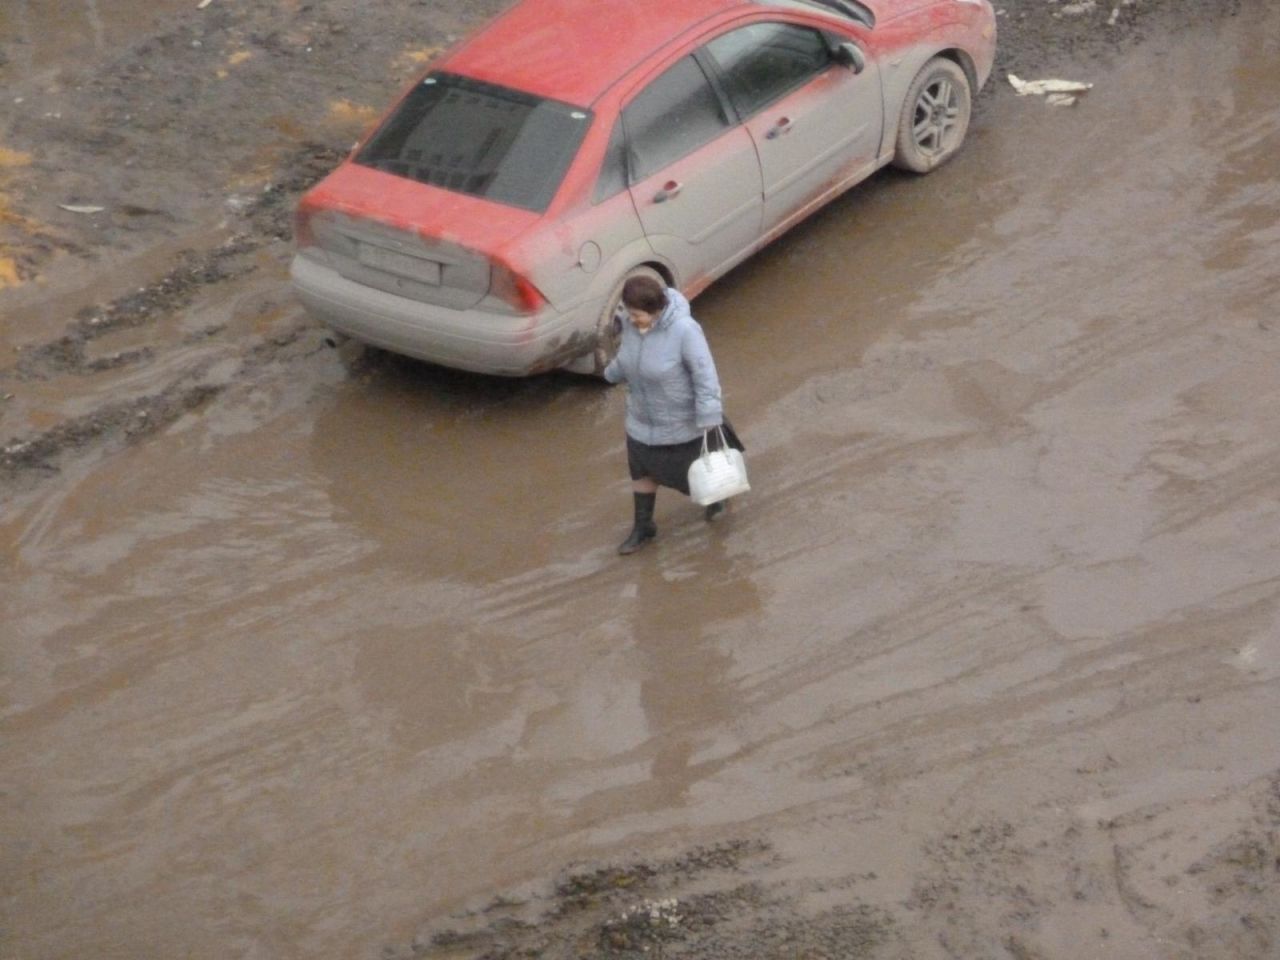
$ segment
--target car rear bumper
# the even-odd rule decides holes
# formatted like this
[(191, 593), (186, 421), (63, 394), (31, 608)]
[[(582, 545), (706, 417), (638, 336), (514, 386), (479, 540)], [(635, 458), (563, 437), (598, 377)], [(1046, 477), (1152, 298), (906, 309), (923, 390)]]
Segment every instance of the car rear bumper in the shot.
[(312, 257), (297, 254), (291, 264), (293, 290), (310, 313), (334, 329), (366, 343), (443, 366), (499, 376), (524, 376), (559, 368), (593, 348), (593, 326), (576, 314), (561, 314), (548, 309), (533, 315), (505, 315), (474, 309), (453, 309), (424, 303), (353, 282)]

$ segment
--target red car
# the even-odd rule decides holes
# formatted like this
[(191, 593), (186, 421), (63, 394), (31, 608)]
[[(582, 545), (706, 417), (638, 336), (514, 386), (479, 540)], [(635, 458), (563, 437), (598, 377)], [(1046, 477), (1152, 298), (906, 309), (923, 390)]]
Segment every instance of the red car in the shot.
[(652, 272), (691, 297), (768, 242), (888, 162), (922, 174), (945, 162), (962, 145), (975, 93), (988, 79), (995, 51), (995, 19), (985, 0), (522, 0), (435, 61), (341, 165), (303, 197), (299, 206), (292, 283), (304, 305), (327, 324), (364, 342), (450, 367), (514, 377), (560, 368), (598, 375), (613, 352), (620, 289), (628, 276)]

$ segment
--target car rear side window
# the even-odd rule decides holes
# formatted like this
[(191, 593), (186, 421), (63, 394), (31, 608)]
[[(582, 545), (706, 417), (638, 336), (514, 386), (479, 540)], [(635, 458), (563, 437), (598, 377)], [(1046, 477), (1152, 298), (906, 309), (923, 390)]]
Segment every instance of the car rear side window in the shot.
[(354, 159), (357, 163), (445, 189), (539, 212), (545, 210), (554, 196), (590, 124), (589, 110), (452, 74), (438, 73), (428, 76), (410, 92)]
[(785, 23), (769, 22), (755, 24), (732, 31), (709, 42), (706, 48), (723, 75), (727, 92), (736, 109), (744, 119), (825, 70), (833, 62), (825, 40), (818, 31)]
[(715, 92), (695, 59), (691, 55), (679, 61), (646, 87), (623, 111), (623, 120), (630, 151), (630, 170), (632, 183), (643, 179), (715, 138), (730, 126)]
[(619, 121), (615, 124), (597, 182), (593, 197), (593, 202), (599, 203), (615, 195), (627, 187), (626, 139), (623, 124)]

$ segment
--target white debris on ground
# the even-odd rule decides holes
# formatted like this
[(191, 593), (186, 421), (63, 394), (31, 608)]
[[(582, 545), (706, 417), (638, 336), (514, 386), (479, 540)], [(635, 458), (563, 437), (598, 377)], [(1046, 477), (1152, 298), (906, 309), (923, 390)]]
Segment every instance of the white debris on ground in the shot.
[(1070, 106), (1075, 104), (1081, 95), (1094, 87), (1092, 83), (1053, 79), (1025, 81), (1011, 73), (1006, 76), (1010, 84), (1019, 96), (1032, 95), (1044, 96), (1047, 103), (1056, 106)]
[(677, 926), (683, 917), (677, 912), (678, 901), (673, 898), (656, 901), (646, 900), (639, 904), (629, 907), (621, 913), (621, 918), (624, 922), (636, 917), (647, 917), (648, 922), (653, 925), (664, 923), (670, 926)]
[[(1073, 0), (1064, 4), (1052, 14), (1057, 19), (1079, 17), (1094, 12), (1100, 5), (1099, 0)], [(1138, 0), (1114, 0), (1110, 14), (1106, 22), (1107, 26), (1115, 26), (1118, 22), (1122, 7), (1134, 5)], [(1049, 0), (1050, 3), (1057, 3), (1057, 0)], [(1003, 11), (998, 11), (996, 15), (1000, 15)]]

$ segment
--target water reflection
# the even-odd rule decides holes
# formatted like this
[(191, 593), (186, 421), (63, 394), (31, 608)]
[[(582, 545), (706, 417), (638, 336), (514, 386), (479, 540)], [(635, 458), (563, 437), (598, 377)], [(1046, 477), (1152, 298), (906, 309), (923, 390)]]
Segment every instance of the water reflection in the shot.
[[(598, 790), (582, 800), (573, 812), (573, 821), (584, 824), (623, 818), (632, 813), (668, 811), (691, 804), (696, 786), (710, 779), (735, 758), (734, 746), (725, 747), (727, 727), (741, 706), (732, 678), (733, 654), (727, 647), (727, 624), (744, 624), (760, 612), (761, 600), (746, 563), (726, 552), (726, 530), (711, 530), (704, 542), (666, 564), (657, 562), (656, 547), (639, 559), (633, 581), (635, 593), (627, 620), (635, 646), (639, 706), (648, 733), (634, 757), (648, 767), (647, 779)], [(625, 755), (614, 761), (633, 760)]]
[(323, 479), (340, 517), (383, 546), (380, 561), (406, 566), (422, 577), (490, 582), (549, 562), (565, 531), (597, 525), (600, 506), (609, 499), (611, 486), (624, 484), (620, 395), (593, 381), (567, 375), (515, 380), (479, 377), (369, 351), (357, 364), (355, 381), (340, 387), (317, 418), (310, 442), (310, 465)]

